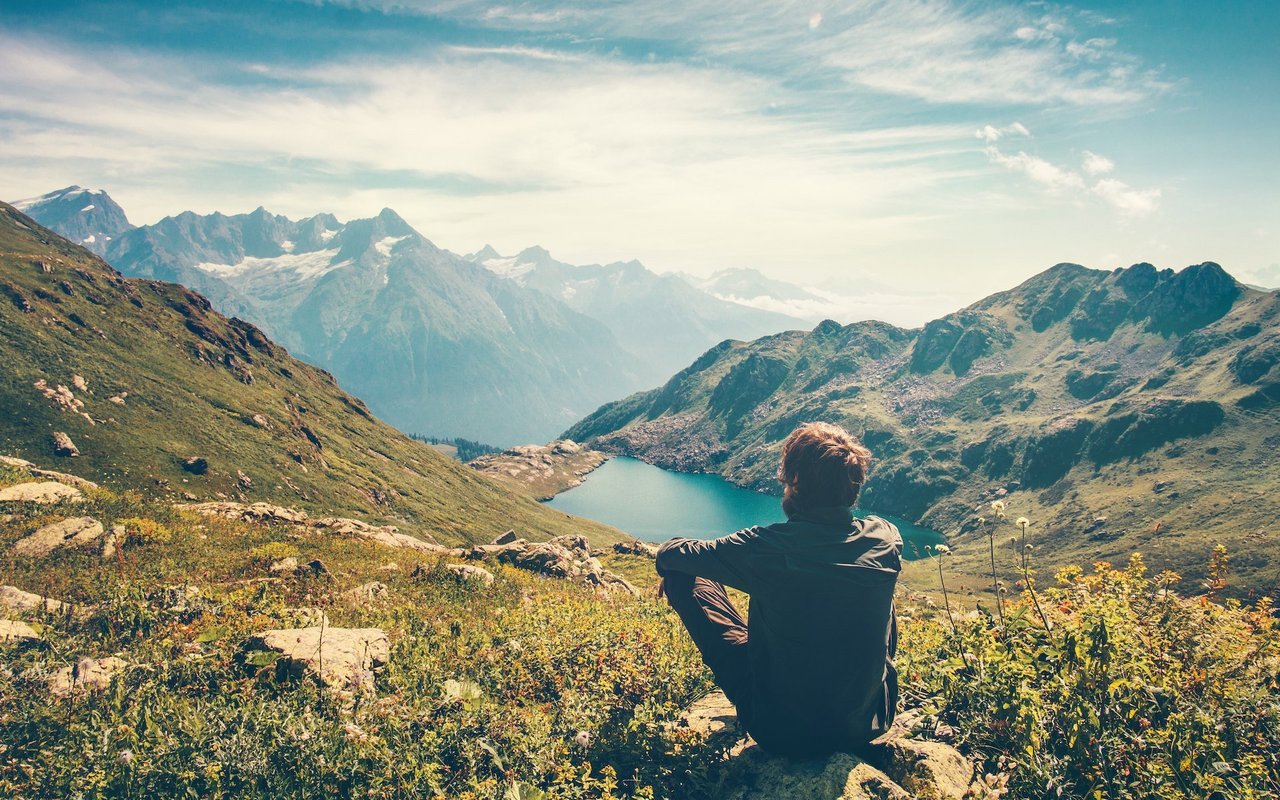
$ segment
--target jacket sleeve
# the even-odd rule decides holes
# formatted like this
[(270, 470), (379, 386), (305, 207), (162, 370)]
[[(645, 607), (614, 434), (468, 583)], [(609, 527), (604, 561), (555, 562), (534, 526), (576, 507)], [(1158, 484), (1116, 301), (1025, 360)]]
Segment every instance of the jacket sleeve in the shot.
[(749, 592), (761, 581), (759, 569), (763, 546), (756, 529), (750, 528), (710, 541), (681, 538), (672, 539), (660, 546), (655, 563), (656, 571), (663, 576), (673, 572), (684, 573), (711, 580)]

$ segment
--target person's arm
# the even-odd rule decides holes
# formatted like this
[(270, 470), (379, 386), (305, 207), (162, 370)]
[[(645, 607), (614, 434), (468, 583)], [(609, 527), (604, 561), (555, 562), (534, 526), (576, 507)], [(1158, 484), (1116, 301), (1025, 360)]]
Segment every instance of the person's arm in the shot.
[(672, 539), (660, 546), (655, 563), (656, 570), (662, 577), (672, 572), (685, 573), (715, 581), (750, 593), (759, 577), (760, 540), (756, 529), (746, 529), (721, 538), (708, 541), (683, 538)]

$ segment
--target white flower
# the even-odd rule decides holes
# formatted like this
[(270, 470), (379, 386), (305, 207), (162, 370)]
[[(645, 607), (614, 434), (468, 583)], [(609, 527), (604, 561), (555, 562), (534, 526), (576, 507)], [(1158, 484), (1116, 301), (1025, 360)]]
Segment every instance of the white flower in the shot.
[(578, 731), (573, 738), (573, 741), (579, 746), (585, 749), (592, 744), (594, 737), (589, 731)]
[(124, 749), (118, 755), (118, 762), (125, 765), (131, 764), (134, 758), (133, 752), (129, 749)]
[(1030, 525), (1030, 521), (1026, 516), (1020, 517), (1016, 520), (1016, 524), (1024, 529)]
[(945, 544), (939, 544), (934, 546), (934, 551), (939, 554), (948, 554), (952, 552), (951, 548)]
[(1006, 503), (1002, 500), (996, 500), (991, 502), (990, 506), (992, 510), (999, 512), (1003, 512), (1006, 508)]

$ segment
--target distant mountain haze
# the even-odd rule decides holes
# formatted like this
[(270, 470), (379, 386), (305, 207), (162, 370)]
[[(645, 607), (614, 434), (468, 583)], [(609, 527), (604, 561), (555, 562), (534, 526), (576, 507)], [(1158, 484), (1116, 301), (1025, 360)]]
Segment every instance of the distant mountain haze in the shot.
[(608, 328), (542, 293), (528, 290), (432, 244), (389, 208), (374, 218), (341, 223), (327, 213), (296, 221), (260, 209), (239, 215), (185, 213), (136, 229), (112, 242), (106, 258), (126, 275), (177, 281), (206, 295), (219, 310), (253, 321), (302, 358), (333, 372), (347, 389), (362, 397), (380, 417), (409, 432), (463, 437), (502, 444), (546, 440), (599, 403), (644, 385)]
[(717, 297), (678, 274), (653, 272), (638, 261), (577, 266), (555, 260), (545, 248), (533, 246), (507, 258), (488, 245), (468, 259), (521, 286), (538, 290), (605, 324), (627, 352), (636, 356), (635, 369), (646, 387), (659, 384), (710, 346), (726, 339), (751, 339), (785, 330), (813, 325), (798, 317), (752, 307)]

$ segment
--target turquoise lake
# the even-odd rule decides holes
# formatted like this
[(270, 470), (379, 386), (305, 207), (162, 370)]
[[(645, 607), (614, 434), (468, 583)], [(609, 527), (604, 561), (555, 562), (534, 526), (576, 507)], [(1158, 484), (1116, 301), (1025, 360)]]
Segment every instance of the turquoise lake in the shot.
[[(581, 485), (556, 496), (546, 504), (565, 513), (596, 520), (613, 526), (643, 540), (657, 542), (676, 536), (703, 539), (715, 538), (754, 525), (765, 525), (785, 520), (781, 507), (781, 498), (743, 489), (716, 475), (681, 473), (662, 469), (630, 457), (614, 457), (588, 475)], [(879, 514), (899, 527), (904, 540), (906, 558), (921, 556), (924, 546), (944, 542), (943, 535), (887, 515)]]

